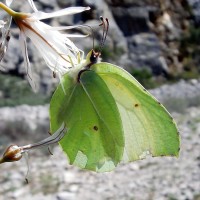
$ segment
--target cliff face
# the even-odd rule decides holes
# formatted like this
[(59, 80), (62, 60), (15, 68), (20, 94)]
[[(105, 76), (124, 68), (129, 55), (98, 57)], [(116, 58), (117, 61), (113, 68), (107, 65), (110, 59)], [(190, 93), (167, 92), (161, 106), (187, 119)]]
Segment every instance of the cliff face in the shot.
[(158, 75), (162, 74), (167, 75), (175, 75), (183, 72), (184, 68), (183, 57), (180, 47), (181, 41), (185, 34), (189, 32), (189, 29), (193, 24), (198, 22), (198, 17), (194, 11), (195, 7), (192, 1), (180, 0), (168, 0), (164, 1), (160, 0), (132, 1), (117, 1), (107, 0), (107, 2), (118, 26), (126, 40), (128, 45), (128, 57), (130, 61), (129, 67), (146, 67), (151, 69), (154, 75)]
[[(140, 1), (132, 0), (100, 0), (96, 1), (86, 0), (52, 0), (48, 1), (42, 0), (34, 1), (39, 9), (48, 12), (70, 6), (91, 6), (91, 11), (76, 15), (67, 17), (63, 17), (55, 19), (49, 19), (47, 22), (52, 25), (59, 25), (88, 24), (92, 26), (95, 24), (94, 30), (95, 34), (95, 44), (99, 44), (102, 35), (100, 28), (95, 29), (99, 23), (99, 16), (101, 15), (108, 18), (110, 22), (110, 27), (106, 44), (102, 52), (104, 62), (105, 60), (121, 66), (131, 72), (135, 69), (147, 68), (151, 74), (158, 76), (163, 75), (166, 77), (179, 75), (185, 71), (198, 72), (198, 56), (194, 56), (199, 48), (196, 40), (191, 42), (195, 44), (191, 47), (190, 43), (191, 35), (191, 29), (196, 34), (200, 20), (199, 9), (200, 5), (199, 1), (191, 0), (144, 0)], [(45, 67), (45, 63), (32, 45), (29, 45), (29, 54), (33, 69), (37, 72), (36, 79), (42, 90), (48, 93), (52, 91), (52, 87), (56, 81), (52, 77), (51, 72)], [(17, 39), (17, 29), (12, 34), (12, 38), (10, 43), (8, 52), (2, 64), (7, 73), (11, 72), (16, 75), (23, 76), (25, 72), (22, 61), (21, 53)], [(89, 51), (92, 47), (92, 36), (85, 39), (77, 39), (73, 40), (79, 48)], [(13, 6), (16, 10), (31, 11), (28, 5), (22, 1), (14, 1)], [(76, 30), (83, 33), (88, 33), (87, 29)]]

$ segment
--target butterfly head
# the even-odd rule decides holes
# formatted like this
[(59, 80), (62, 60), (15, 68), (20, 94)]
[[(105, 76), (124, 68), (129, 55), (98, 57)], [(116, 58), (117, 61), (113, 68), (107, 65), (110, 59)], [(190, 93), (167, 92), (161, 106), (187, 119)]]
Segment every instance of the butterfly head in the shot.
[(87, 55), (86, 58), (87, 62), (91, 65), (97, 63), (100, 59), (101, 53), (97, 51), (96, 53), (96, 51), (92, 49)]
[(109, 26), (109, 22), (107, 18), (104, 19), (102, 16), (100, 18), (101, 24), (98, 25), (103, 27), (103, 32), (100, 44), (98, 51), (95, 51), (94, 48), (94, 37), (93, 40), (93, 49), (87, 54), (86, 58), (87, 66), (86, 68), (90, 68), (90, 66), (100, 61), (101, 52), (103, 47), (105, 43), (108, 32)]

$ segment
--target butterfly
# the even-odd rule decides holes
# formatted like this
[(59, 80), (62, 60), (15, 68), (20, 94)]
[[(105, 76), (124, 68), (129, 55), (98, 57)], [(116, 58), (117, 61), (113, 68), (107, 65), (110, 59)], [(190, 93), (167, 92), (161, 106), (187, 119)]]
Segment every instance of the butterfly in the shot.
[[(62, 139), (59, 143), (69, 159), (69, 163), (77, 166), (81, 168), (99, 172), (105, 172), (113, 170), (119, 163), (125, 163), (146, 158), (146, 156), (174, 156), (178, 157), (180, 148), (180, 141), (178, 129), (175, 122), (171, 116), (161, 103), (156, 100), (140, 83), (125, 70), (113, 64), (99, 61), (100, 53), (92, 50), (88, 53), (85, 64), (79, 68), (64, 75), (61, 82), (58, 86), (51, 99), (49, 112), (50, 114), (50, 126), (52, 132), (56, 131), (64, 121), (67, 127), (67, 131)], [(106, 34), (104, 30), (104, 32), (103, 36), (105, 40)], [(102, 20), (105, 26), (106, 22)]]

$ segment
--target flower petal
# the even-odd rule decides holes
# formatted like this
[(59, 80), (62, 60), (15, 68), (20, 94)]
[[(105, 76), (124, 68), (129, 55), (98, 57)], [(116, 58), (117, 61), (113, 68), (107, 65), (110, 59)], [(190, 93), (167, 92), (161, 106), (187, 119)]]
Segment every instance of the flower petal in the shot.
[(34, 0), (28, 0), (28, 1), (30, 5), (34, 11), (34, 12), (38, 12), (38, 10), (35, 5), (33, 1)]
[[(29, 37), (44, 59), (49, 67), (52, 71), (55, 71), (55, 65), (57, 65), (56, 70), (58, 72), (62, 74), (66, 73), (66, 71), (70, 70), (67, 68), (71, 67), (71, 64), (68, 55), (75, 59), (75, 55), (71, 51), (70, 48), (71, 48), (73, 48), (73, 42), (72, 44), (67, 41), (70, 46), (71, 47), (69, 48), (66, 48), (66, 43), (65, 45), (66, 40), (70, 40), (66, 38), (61, 34), (59, 32), (51, 31), (46, 32), (45, 29), (40, 29), (39, 35), (35, 34), (35, 33), (28, 29), (25, 30), (25, 34)], [(79, 49), (75, 49), (76, 52)], [(34, 23), (32, 26), (34, 27)], [(44, 39), (45, 36), (45, 41)]]
[(9, 6), (10, 6), (13, 1), (14, 0), (6, 0), (6, 5)]
[(62, 74), (69, 70), (71, 67), (71, 63), (70, 59), (72, 59), (74, 64), (78, 64), (77, 61), (77, 55), (79, 51), (79, 50), (72, 41), (68, 39), (65, 35), (57, 31), (52, 31), (49, 27), (49, 26), (44, 23), (39, 21), (35, 21), (35, 22), (31, 24), (32, 28), (32, 29), (37, 30), (37, 34), (31, 30), (29, 29), (24, 29), (26, 36), (28, 36), (36, 47), (41, 53), (41, 54), (47, 63), (49, 67), (53, 70), (56, 63), (57, 63), (58, 68), (57, 66), (58, 71)]
[(63, 34), (68, 38), (79, 38), (77, 37), (82, 38), (90, 36), (88, 35), (90, 34), (85, 35), (75, 34)]
[(27, 78), (34, 92), (36, 92), (36, 86), (34, 81), (33, 80), (33, 76), (32, 71), (29, 60), (28, 56), (27, 45), (25, 36), (23, 32), (20, 32), (19, 39), (21, 47), (23, 57), (24, 57), (25, 66), (26, 70)]
[(34, 13), (32, 13), (32, 16), (39, 20), (50, 18), (57, 17), (65, 15), (69, 15), (78, 13), (88, 10), (90, 10), (90, 7), (69, 7), (71, 8), (66, 8), (61, 10), (50, 13), (47, 13), (39, 11)]
[(49, 27), (49, 29), (57, 31), (67, 30), (79, 28), (90, 28), (86, 25), (75, 25), (71, 26), (61, 26), (53, 27)]

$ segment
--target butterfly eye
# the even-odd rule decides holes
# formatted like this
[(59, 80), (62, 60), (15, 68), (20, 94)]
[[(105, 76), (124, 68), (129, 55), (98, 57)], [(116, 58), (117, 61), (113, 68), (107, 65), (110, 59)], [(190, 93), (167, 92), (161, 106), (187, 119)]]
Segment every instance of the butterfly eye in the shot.
[(92, 64), (97, 63), (98, 58), (100, 55), (100, 53), (99, 52), (95, 52), (93, 49), (90, 59), (91, 63), (94, 63)]

